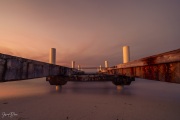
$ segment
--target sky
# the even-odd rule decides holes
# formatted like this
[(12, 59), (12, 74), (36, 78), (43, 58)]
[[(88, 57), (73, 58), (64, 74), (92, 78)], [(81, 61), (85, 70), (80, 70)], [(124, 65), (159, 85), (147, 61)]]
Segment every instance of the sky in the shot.
[(95, 66), (104, 65), (105, 60), (109, 61), (110, 66), (113, 66), (122, 63), (122, 46), (126, 45), (130, 46), (130, 54), (131, 61), (145, 57), (173, 50), (180, 48), (180, 0), (0, 0), (0, 53), (8, 54), (45, 62), (48, 62), (50, 48), (56, 48), (57, 54), (57, 65), (70, 66), (72, 60), (76, 61), (76, 65), (79, 64), (82, 66)]

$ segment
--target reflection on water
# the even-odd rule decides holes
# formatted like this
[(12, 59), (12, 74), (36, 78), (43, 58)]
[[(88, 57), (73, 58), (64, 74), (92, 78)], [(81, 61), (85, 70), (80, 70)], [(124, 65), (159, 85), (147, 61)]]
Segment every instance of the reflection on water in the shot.
[(40, 78), (38, 79), (26, 80), (22, 81), (18, 81), (8, 82), (0, 83), (0, 87), (1, 89), (0, 94), (0, 98), (11, 98), (20, 97), (31, 96), (36, 95), (45, 94), (49, 92), (49, 89), (48, 88), (50, 87), (49, 82), (48, 84), (45, 80), (45, 78)]
[(124, 86), (120, 85), (115, 86), (117, 87), (117, 91), (120, 92), (122, 91)]
[(59, 93), (64, 94), (68, 93), (66, 94), (87, 94), (85, 95), (92, 94), (102, 94), (100, 95), (107, 94), (112, 94), (117, 93), (116, 90), (116, 86), (113, 85), (112, 82), (69, 82), (65, 85), (61, 86), (51, 86), (50, 92), (54, 94)]
[[(85, 119), (93, 120), (97, 120), (101, 119), (106, 120), (110, 120), (123, 119), (130, 120), (134, 119), (139, 120), (145, 120), (149, 119), (156, 120), (167, 120), (171, 119), (176, 120), (180, 120), (179, 112), (180, 104), (180, 84), (167, 83), (163, 82), (138, 79), (129, 86), (116, 86), (111, 82), (69, 82), (63, 86), (51, 86), (47, 81), (46, 83), (45, 78), (31, 80), (11, 82), (4, 83), (0, 83), (0, 113), (5, 112), (9, 112), (13, 111), (19, 114), (18, 119), (25, 118), (35, 120), (39, 120), (50, 119), (54, 120), (71, 118), (75, 120)], [(43, 113), (45, 113), (41, 116), (38, 116)]]
[(1, 83), (0, 84), (1, 91), (0, 92), (0, 98), (7, 98), (22, 97), (38, 95), (38, 96), (41, 95), (47, 94), (45, 95), (52, 94), (60, 94), (58, 93), (64, 94), (68, 93), (69, 94), (108, 94), (115, 94), (117, 93), (116, 86), (110, 82), (69, 82), (65, 85), (61, 86), (50, 85), (48, 81), (47, 83), (45, 80), (45, 78), (38, 78), (40, 79), (36, 79), (21, 81), (17, 81)]
[(57, 87), (55, 87), (57, 92), (61, 91), (62, 90), (62, 86), (58, 85), (55, 86)]
[(103, 95), (120, 96), (126, 95), (127, 96), (144, 96), (144, 97), (152, 99), (154, 97), (155, 99), (159, 98), (172, 99), (170, 98), (176, 99), (180, 99), (179, 93), (180, 89), (179, 84), (168, 83), (148, 80), (138, 79), (129, 86), (116, 86), (111, 82), (69, 82), (65, 85), (61, 86), (53, 86), (49, 84), (49, 83), (45, 81), (45, 78), (40, 78), (38, 79), (29, 80), (23, 81), (18, 81), (12, 82), (0, 83), (0, 89), (1, 87), (0, 94), (0, 99), (5, 98), (23, 97), (30, 96), (50, 95), (50, 94), (54, 95), (55, 94), (77, 95)]

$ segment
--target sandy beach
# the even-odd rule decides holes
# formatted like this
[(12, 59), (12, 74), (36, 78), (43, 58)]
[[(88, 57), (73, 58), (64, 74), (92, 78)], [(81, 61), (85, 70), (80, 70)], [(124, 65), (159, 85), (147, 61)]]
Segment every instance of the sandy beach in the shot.
[[(0, 89), (1, 87), (0, 96), (0, 119), (7, 120), (180, 120), (180, 85), (178, 84), (155, 81), (140, 79), (138, 79), (129, 86), (124, 86), (124, 88), (119, 90), (110, 82), (69, 82), (64, 86), (58, 90), (55, 89), (55, 86), (50, 86), (48, 82), (45, 81), (45, 78), (36, 79), (23, 81), (4, 83), (0, 83)], [(13, 112), (16, 114), (11, 116), (3, 116), (4, 113), (7, 114)]]

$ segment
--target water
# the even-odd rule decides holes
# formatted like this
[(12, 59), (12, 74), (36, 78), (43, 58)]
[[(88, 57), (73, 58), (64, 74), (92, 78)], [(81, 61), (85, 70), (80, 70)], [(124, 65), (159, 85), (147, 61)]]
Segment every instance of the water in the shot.
[[(180, 118), (180, 84), (169, 83), (163, 82), (140, 79), (136, 79), (130, 86), (119, 86), (117, 87), (110, 82), (69, 82), (64, 86), (60, 87), (52, 86), (47, 82), (46, 82), (44, 77), (39, 79), (2, 83), (0, 83), (0, 114), (4, 112), (8, 113), (13, 111), (19, 115), (14, 117), (10, 119), (26, 119), (39, 120), (50, 119), (57, 120), (61, 119), (82, 120), (122, 120), (129, 120), (133, 119), (138, 120), (170, 120), (168, 119), (179, 120)], [(5, 119), (9, 119), (7, 116)]]

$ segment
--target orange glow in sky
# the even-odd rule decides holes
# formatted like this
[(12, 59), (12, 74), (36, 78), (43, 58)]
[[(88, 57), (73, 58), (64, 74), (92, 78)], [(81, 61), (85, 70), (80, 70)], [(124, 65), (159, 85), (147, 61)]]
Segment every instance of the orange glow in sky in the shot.
[(179, 12), (180, 10), (180, 1), (175, 0), (153, 1), (143, 1), (139, 2), (137, 1), (109, 0), (87, 1), (81, 0), (61, 1), (41, 0), (33, 1), (29, 0), (25, 1), (18, 1), (2, 0), (0, 3), (0, 53), (2, 53), (48, 62), (49, 49), (53, 47), (57, 49), (57, 64), (69, 66), (72, 60), (76, 61), (77, 64), (92, 66), (104, 65), (104, 60), (108, 60), (111, 66), (122, 63), (122, 46), (127, 45), (131, 46), (131, 60), (139, 59), (139, 58), (176, 49), (178, 49), (180, 44), (180, 22), (179, 24), (180, 16)]

